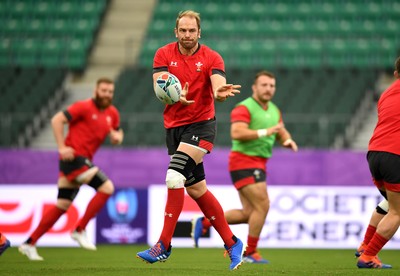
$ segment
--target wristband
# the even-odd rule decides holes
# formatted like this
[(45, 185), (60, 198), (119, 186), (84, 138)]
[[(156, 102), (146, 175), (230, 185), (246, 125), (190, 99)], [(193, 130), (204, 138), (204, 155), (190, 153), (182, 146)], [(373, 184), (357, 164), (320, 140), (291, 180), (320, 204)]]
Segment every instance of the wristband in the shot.
[(268, 132), (267, 129), (258, 129), (257, 132), (257, 134), (259, 138), (267, 136)]

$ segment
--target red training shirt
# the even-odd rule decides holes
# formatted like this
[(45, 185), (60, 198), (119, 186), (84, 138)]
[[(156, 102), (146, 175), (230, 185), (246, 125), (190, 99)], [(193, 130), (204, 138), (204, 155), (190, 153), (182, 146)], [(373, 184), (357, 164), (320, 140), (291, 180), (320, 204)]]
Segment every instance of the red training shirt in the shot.
[(105, 139), (109, 133), (110, 129), (119, 129), (120, 120), (119, 113), (115, 106), (112, 105), (101, 111), (96, 105), (93, 99), (88, 99), (86, 100), (76, 102), (68, 107), (65, 113), (69, 121), (69, 130), (65, 142), (66, 146), (72, 147), (75, 151), (75, 156), (79, 155), (84, 156), (92, 160), (94, 154)]
[(390, 87), (385, 90), (379, 99), (377, 107), (378, 111), (378, 121), (373, 134), (370, 140), (368, 150), (371, 151), (382, 151), (400, 155), (400, 80), (396, 80)]
[(214, 97), (210, 77), (216, 70), (224, 72), (224, 62), (221, 56), (216, 52), (204, 45), (200, 45), (197, 51), (192, 56), (187, 56), (180, 53), (178, 47), (178, 42), (173, 42), (158, 49), (154, 57), (153, 66), (154, 70), (162, 68), (176, 76), (180, 81), (183, 88), (187, 81), (189, 85), (188, 93), (186, 97), (189, 101), (194, 99), (195, 103), (187, 106), (183, 105), (179, 102), (173, 105), (167, 105), (164, 111), (164, 128), (170, 128), (185, 125), (201, 121), (209, 120), (214, 118), (215, 114)]

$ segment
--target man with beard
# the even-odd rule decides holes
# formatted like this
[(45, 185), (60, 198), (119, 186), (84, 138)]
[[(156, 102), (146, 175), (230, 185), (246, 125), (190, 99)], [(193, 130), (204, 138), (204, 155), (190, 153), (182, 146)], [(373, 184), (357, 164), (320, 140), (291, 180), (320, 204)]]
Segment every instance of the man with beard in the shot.
[(149, 263), (166, 261), (171, 253), (171, 240), (184, 203), (185, 187), (187, 192), (196, 202), (206, 217), (210, 219), (212, 224), (220, 235), (231, 260), (230, 269), (235, 271), (242, 263), (243, 243), (232, 232), (224, 217), (223, 210), (220, 204), (211, 192), (207, 189), (203, 164), (203, 157), (212, 150), (216, 132), (216, 124), (214, 100), (223, 101), (239, 92), (240, 85), (227, 84), (223, 59), (219, 54), (208, 47), (198, 43), (201, 33), (199, 13), (189, 10), (180, 12), (176, 20), (175, 35), (178, 41), (166, 45), (158, 49), (153, 60), (153, 82), (155, 83), (159, 75), (166, 72), (174, 74), (184, 86), (179, 103), (172, 105), (167, 105), (164, 111), (164, 126), (166, 130), (166, 143), (171, 159), (166, 173), (167, 199), (164, 214), (164, 226), (158, 240), (154, 246), (147, 250), (137, 253), (137, 257)]
[[(274, 143), (277, 139), (283, 146), (291, 149), (296, 152), (298, 148), (290, 133), (285, 129), (279, 108), (271, 101), (275, 93), (276, 87), (275, 75), (264, 70), (256, 74), (252, 87), (252, 96), (237, 104), (231, 113), (231, 128), (232, 148), (229, 157), (229, 169), (232, 181), (239, 194), (242, 205), (242, 209), (227, 210), (224, 215), (229, 224), (236, 224), (247, 223), (249, 227), (246, 250), (243, 257), (244, 262), (263, 264), (269, 263), (257, 251), (257, 244), (269, 210), (269, 199), (266, 182), (266, 163), (271, 156)], [(195, 242), (197, 248), (199, 239), (212, 225), (209, 220), (203, 217), (198, 217), (192, 220), (192, 236)]]
[[(96, 166), (91, 162), (94, 154), (108, 135), (112, 145), (122, 144), (123, 138), (123, 131), (119, 127), (120, 121), (119, 112), (112, 104), (114, 89), (114, 82), (107, 78), (100, 78), (97, 82), (94, 94), (94, 98), (76, 102), (66, 109), (55, 114), (51, 121), (52, 126), (59, 153), (59, 166), (58, 195), (56, 204), (44, 214), (38, 226), (26, 241), (19, 247), (19, 251), (31, 260), (39, 261), (44, 259), (37, 252), (35, 245), (39, 238), (46, 233), (69, 208), (77, 194), (81, 185), (85, 183), (95, 189), (96, 193), (89, 203), (84, 215), (79, 221), (71, 236), (75, 240), (84, 248), (90, 250), (96, 250), (96, 246), (88, 239), (85, 229), (88, 223), (99, 211), (105, 204), (107, 200), (114, 192), (114, 186), (111, 180)], [(64, 124), (69, 124), (69, 132), (64, 139)]]

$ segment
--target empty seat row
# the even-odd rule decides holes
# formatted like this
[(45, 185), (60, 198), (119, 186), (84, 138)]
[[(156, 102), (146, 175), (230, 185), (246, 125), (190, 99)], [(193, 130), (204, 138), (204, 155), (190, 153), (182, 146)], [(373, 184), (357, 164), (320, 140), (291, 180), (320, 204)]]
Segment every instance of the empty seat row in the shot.
[(45, 0), (35, 1), (22, 0), (18, 1), (10, 1), (4, 0), (0, 2), (0, 13), (1, 17), (16, 18), (22, 17), (29, 18), (41, 18), (45, 17), (60, 18), (89, 17), (97, 17), (98, 13), (102, 11), (106, 5), (106, 1), (100, 0), (77, 1), (73, 0), (67, 1), (66, 0), (60, 1)]
[(361, 16), (366, 17), (373, 17), (377, 15), (394, 16), (400, 12), (400, 3), (396, 1), (367, 2), (362, 2), (356, 3), (352, 1), (348, 1), (344, 3), (340, 1), (322, 1), (319, 3), (309, 3), (309, 1), (300, 1), (289, 3), (280, 2), (275, 3), (271, 1), (230, 1), (226, 2), (220, 1), (162, 1), (159, 4), (155, 14), (158, 17), (168, 17), (175, 16), (180, 10), (193, 9), (201, 13), (202, 17), (206, 19), (218, 17), (237, 16), (243, 17), (262, 18), (276, 17), (283, 18), (304, 18), (315, 17), (334, 16), (338, 14), (349, 17), (357, 17)]
[(0, 34), (4, 34), (5, 36), (14, 34), (32, 36), (44, 36), (64, 34), (77, 35), (91, 35), (97, 27), (99, 18), (87, 19), (72, 19), (67, 20), (63, 19), (47, 20), (49, 19), (0, 19)]

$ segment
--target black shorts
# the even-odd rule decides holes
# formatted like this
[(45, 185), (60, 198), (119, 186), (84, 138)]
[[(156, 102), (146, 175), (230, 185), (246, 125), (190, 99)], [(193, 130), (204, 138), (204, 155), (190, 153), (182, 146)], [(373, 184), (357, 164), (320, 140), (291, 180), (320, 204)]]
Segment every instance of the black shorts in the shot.
[(400, 156), (392, 153), (387, 152), (373, 151), (369, 151), (367, 154), (367, 158), (369, 166), (370, 171), (375, 185), (380, 189), (384, 187), (387, 190), (396, 192), (400, 192)]
[(231, 171), (230, 173), (231, 179), (233, 183), (237, 190), (238, 190), (248, 185), (260, 182), (265, 182), (266, 180), (266, 174), (264, 170), (257, 168), (253, 168), (255, 169), (247, 169)]
[(208, 153), (211, 152), (216, 135), (216, 122), (215, 118), (212, 120), (208, 120), (186, 125), (173, 128), (166, 129), (166, 143), (168, 150), (168, 155), (173, 155), (176, 151), (181, 141), (182, 142), (199, 147), (205, 149)]
[(77, 176), (89, 169), (93, 167), (94, 167), (93, 163), (87, 158), (83, 156), (77, 156), (71, 161), (69, 161), (59, 160), (59, 164), (60, 176), (64, 176), (70, 181), (74, 180)]

